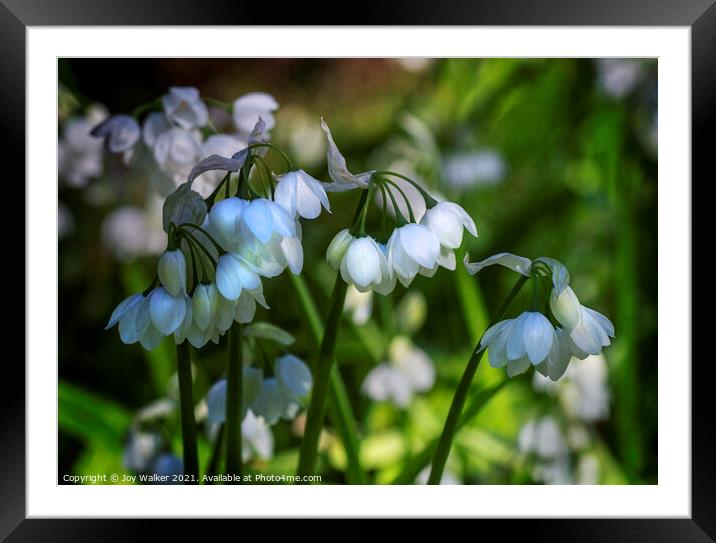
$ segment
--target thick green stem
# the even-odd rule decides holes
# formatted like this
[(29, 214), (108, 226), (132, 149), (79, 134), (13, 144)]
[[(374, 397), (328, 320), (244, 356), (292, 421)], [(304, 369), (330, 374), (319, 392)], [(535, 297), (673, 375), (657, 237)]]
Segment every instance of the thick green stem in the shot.
[[(443, 472), (466, 400), (473, 378), (486, 349), (480, 349), (480, 340), (477, 344), (461, 378), (451, 404), (448, 415), (434, 454), (431, 472), (427, 484), (439, 484), (442, 477)], [(488, 328), (500, 320), (528, 278), (520, 275), (520, 278), (490, 323)]]
[[(365, 475), (360, 465), (359, 443), (355, 421), (350, 402), (342, 379), (338, 369), (334, 366), (331, 376), (331, 384), (329, 392), (328, 413), (329, 418), (339, 434), (346, 450), (347, 462), (346, 478), (349, 484), (366, 484)], [(319, 346), (323, 336), (323, 324), (315, 303), (302, 276), (289, 274), (309, 323), (310, 329), (316, 343)]]
[(242, 354), (242, 327), (240, 323), (234, 322), (229, 333), (229, 354), (226, 405), (226, 471), (228, 475), (241, 476), (241, 451), (242, 447), (241, 422), (241, 410), (243, 381)]
[(315, 472), (318, 453), (319, 438), (322, 428), (326, 410), (326, 405), (333, 365), (338, 327), (344, 305), (347, 285), (338, 273), (335, 283), (330, 303), (330, 307), (320, 348), (318, 362), (315, 368), (313, 389), (307, 413), (305, 430), (299, 457), (298, 475), (309, 475)]
[(194, 406), (192, 384), (192, 378), (189, 343), (185, 341), (177, 346), (177, 363), (179, 390), (183, 453), (183, 460), (184, 474), (191, 477), (185, 484), (198, 484), (199, 477), (196, 424), (194, 416)]

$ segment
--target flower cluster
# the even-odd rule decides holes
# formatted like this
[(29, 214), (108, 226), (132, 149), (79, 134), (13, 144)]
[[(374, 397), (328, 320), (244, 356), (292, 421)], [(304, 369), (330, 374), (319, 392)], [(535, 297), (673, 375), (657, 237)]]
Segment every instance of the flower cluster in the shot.
[[(261, 117), (265, 122), (268, 131), (275, 123), (273, 112), (278, 109), (278, 104), (274, 98), (266, 93), (252, 92), (237, 98), (230, 108), (233, 122), (233, 132), (226, 134), (211, 133), (213, 129), (209, 108), (195, 87), (171, 87), (167, 94), (137, 110), (134, 115), (118, 114), (111, 116), (94, 128), (92, 135), (103, 139), (108, 152), (123, 154), (128, 160), (138, 143), (143, 142), (149, 150), (160, 169), (177, 184), (185, 180), (196, 163), (209, 156), (231, 154), (234, 150), (247, 146), (249, 133)], [(198, 180), (195, 189), (206, 198), (211, 192), (211, 186), (218, 182), (215, 173), (208, 173)], [(144, 110), (149, 110), (140, 127), (139, 119)]]
[[(258, 417), (258, 425), (266, 424), (272, 425), (281, 420), (292, 420), (302, 406), (312, 387), (312, 376), (309, 368), (302, 360), (292, 354), (285, 354), (274, 361), (273, 376), (265, 377), (262, 370), (250, 367), (243, 367), (242, 411), (241, 416), (243, 421), (247, 416)], [(225, 423), (226, 417), (227, 379), (222, 379), (213, 385), (207, 394), (208, 414), (209, 421), (216, 424)]]
[[(598, 355), (614, 336), (614, 328), (610, 320), (600, 313), (580, 304), (576, 295), (569, 285), (570, 276), (564, 265), (553, 259), (542, 256), (534, 261), (508, 253), (500, 253), (480, 262), (470, 263), (466, 254), (465, 265), (469, 273), (473, 274), (490, 265), (499, 264), (532, 279), (533, 283), (533, 298), (532, 307), (515, 318), (498, 322), (486, 331), (480, 343), (480, 350), (487, 348), (490, 364), (494, 367), (506, 367), (509, 377), (523, 373), (532, 365), (543, 375), (555, 381), (564, 374), (572, 356), (584, 360), (588, 355)], [(541, 289), (540, 283), (551, 276), (551, 291), (549, 297), (549, 308), (558, 325), (553, 325), (552, 321), (537, 306), (538, 295)]]
[[(365, 226), (368, 204), (357, 215), (353, 228), (341, 230), (333, 239), (326, 252), (327, 261), (341, 276), (346, 283), (355, 287), (359, 292), (374, 291), (384, 295), (391, 293), (398, 281), (405, 286), (409, 286), (417, 275), (432, 277), (440, 266), (455, 270), (455, 259), (454, 250), (461, 245), (464, 228), (476, 237), (477, 233), (474, 221), (460, 205), (450, 202), (438, 202), (413, 180), (396, 173), (370, 171), (355, 175), (348, 170), (345, 159), (338, 149), (326, 122), (321, 121), (328, 140), (327, 164), (332, 182), (324, 186), (327, 191), (343, 191), (359, 188), (371, 192), (377, 190), (381, 192), (385, 218), (387, 202), (390, 198), (397, 225), (385, 243), (381, 243), (366, 233)], [(420, 221), (416, 221), (409, 199), (393, 178), (396, 177), (409, 183), (417, 189), (424, 200), (427, 209)], [(396, 192), (403, 199), (402, 203), (408, 211), (408, 220), (403, 214), (396, 198)]]

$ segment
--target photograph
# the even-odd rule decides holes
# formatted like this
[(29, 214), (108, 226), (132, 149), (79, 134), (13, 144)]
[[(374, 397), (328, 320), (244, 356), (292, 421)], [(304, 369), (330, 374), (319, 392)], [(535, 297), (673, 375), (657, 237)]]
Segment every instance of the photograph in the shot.
[(659, 59), (651, 57), (555, 58), (146, 58), (57, 57), (57, 485), (659, 485), (658, 450), (657, 162)]

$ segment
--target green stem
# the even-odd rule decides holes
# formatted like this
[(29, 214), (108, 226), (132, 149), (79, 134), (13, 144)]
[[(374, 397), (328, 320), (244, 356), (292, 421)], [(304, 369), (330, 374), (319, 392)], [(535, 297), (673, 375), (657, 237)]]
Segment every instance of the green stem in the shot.
[[(396, 478), (390, 484), (412, 484), (426, 465), (428, 465), (435, 452), (438, 442), (438, 437), (429, 442), (422, 451), (415, 455), (411, 459)], [(510, 380), (506, 379), (497, 384), (487, 389), (481, 390), (474, 394), (470, 403), (460, 418), (458, 425), (458, 430), (462, 428), (474, 418), (482, 409)]]
[[(329, 392), (329, 398), (328, 415), (339, 434), (346, 450), (347, 462), (346, 478), (349, 484), (366, 484), (365, 475), (360, 465), (359, 443), (355, 421), (350, 402), (342, 378), (336, 367), (331, 371), (331, 386)], [(324, 330), (322, 321), (314, 301), (302, 276), (289, 274), (309, 323), (310, 328), (316, 344), (320, 345)]]
[(184, 474), (194, 478), (186, 484), (198, 484), (199, 473), (198, 462), (196, 422), (194, 416), (194, 406), (192, 384), (191, 362), (188, 342), (184, 341), (177, 346), (177, 365), (179, 388), (183, 454)]
[[(434, 454), (431, 472), (427, 484), (439, 484), (444, 470), (445, 466), (471, 384), (480, 362), (486, 350), (480, 348), (480, 340), (476, 346), (462, 376), (452, 401), (446, 421)], [(527, 280), (527, 276), (520, 276), (516, 284), (490, 323), (488, 328), (492, 326), (502, 318), (504, 314)]]
[(298, 470), (298, 475), (307, 475), (315, 473), (318, 451), (319, 438), (322, 428), (326, 410), (326, 404), (332, 371), (338, 327), (344, 305), (347, 285), (338, 273), (335, 283), (330, 303), (330, 307), (320, 348), (318, 362), (315, 368), (313, 389), (307, 415), (304, 435), (300, 450)]
[(207, 476), (213, 476), (217, 475), (224, 440), (225, 428), (225, 424), (221, 424), (217, 431), (211, 456), (205, 471)]
[(242, 327), (240, 323), (234, 322), (229, 333), (229, 353), (226, 406), (226, 439), (227, 443), (226, 450), (226, 472), (230, 475), (241, 476), (241, 451), (242, 447), (241, 422), (241, 410), (243, 381), (242, 360)]

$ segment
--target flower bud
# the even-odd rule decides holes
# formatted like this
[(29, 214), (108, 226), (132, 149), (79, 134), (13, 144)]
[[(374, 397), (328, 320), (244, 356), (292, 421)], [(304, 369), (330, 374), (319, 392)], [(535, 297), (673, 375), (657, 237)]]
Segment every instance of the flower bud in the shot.
[(348, 247), (354, 238), (350, 233), (348, 229), (343, 229), (334, 237), (326, 251), (326, 258), (329, 264), (336, 270), (340, 269), (341, 262), (346, 252)]
[(186, 283), (187, 279), (186, 270), (186, 262), (183, 253), (178, 249), (170, 251), (165, 251), (160, 258), (158, 264), (158, 275), (161, 282), (165, 289), (173, 296), (178, 296), (186, 291)]

